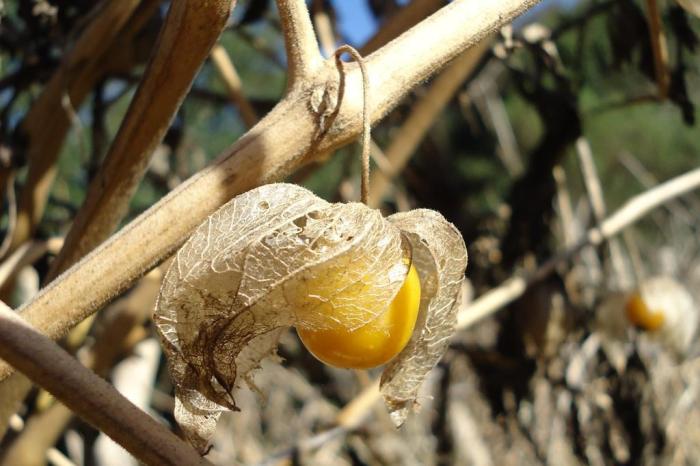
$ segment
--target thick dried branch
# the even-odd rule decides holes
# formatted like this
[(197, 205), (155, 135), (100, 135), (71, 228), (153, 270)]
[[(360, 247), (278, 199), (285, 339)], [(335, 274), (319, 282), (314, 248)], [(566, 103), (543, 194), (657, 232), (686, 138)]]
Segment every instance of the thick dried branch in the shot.
[[(120, 355), (129, 352), (128, 344), (135, 329), (141, 329), (140, 325), (149, 318), (159, 290), (162, 274), (158, 268), (143, 278), (128, 296), (117, 301), (110, 307), (108, 316), (100, 325), (101, 330), (96, 336), (94, 345), (80, 354), (79, 358), (84, 365), (100, 375), (105, 375)], [(0, 463), (3, 466), (10, 466), (20, 464), (28, 466), (45, 464), (45, 452), (56, 443), (73, 417), (73, 413), (61, 403), (54, 403), (45, 411), (31, 417), (18, 437), (7, 450)], [(28, 380), (25, 385), (15, 388), (15, 399), (22, 401), (31, 386)], [(26, 380), (21, 374), (14, 374), (9, 380), (0, 383), (0, 389), (4, 389), (6, 383), (20, 377)], [(10, 415), (1, 410), (0, 424)], [(2, 392), (6, 399), (13, 399), (13, 392)]]
[[(477, 2), (465, 0), (459, 0), (449, 4), (376, 52), (367, 57), (367, 61), (372, 91), (370, 97), (374, 114), (378, 117), (387, 113), (408, 90), (429, 77), (448, 62), (467, 49), (475, 46), (488, 36), (538, 2), (537, 0), (503, 0), (487, 2)], [(358, 85), (352, 88), (359, 90)]]
[(67, 101), (76, 110), (90, 91), (106, 73), (130, 68), (132, 64), (124, 52), (130, 46), (124, 43), (131, 40), (141, 29), (161, 2), (157, 0), (110, 0), (99, 6), (101, 10), (80, 37), (72, 50), (66, 57), (29, 111), (20, 128), (28, 140), (27, 158), (29, 166), (26, 180), (19, 201), (17, 223), (9, 250), (14, 250), (31, 236), (43, 213), (56, 170), (56, 162), (71, 122), (71, 118), (64, 105)]
[(105, 381), (84, 367), (56, 344), (39, 333), (6, 306), (2, 305), (0, 309), (0, 356), (15, 366), (36, 383), (44, 387), (82, 418), (111, 437), (136, 457), (147, 464), (160, 465), (200, 464), (205, 465), (211, 464), (202, 458), (188, 445), (179, 439), (164, 426), (133, 405)]
[(192, 84), (194, 78), (219, 36), (229, 16), (234, 0), (219, 0), (207, 3), (206, 8), (185, 0), (179, 0), (172, 3), (152, 58), (114, 141), (100, 169), (91, 183), (87, 193), (85, 202), (77, 214), (62, 251), (53, 264), (48, 280), (62, 272), (106, 239), (116, 228), (127, 211), (129, 202), (143, 176), (155, 148), (160, 143), (176, 112)]
[[(332, 59), (321, 70), (304, 81), (304, 87), (290, 93), (260, 122), (206, 169), (189, 179), (56, 280), (19, 312), (36, 328), (53, 338), (63, 337), (68, 330), (128, 287), (134, 280), (173, 252), (204, 219), (233, 196), (257, 186), (284, 178), (303, 164), (354, 140), (362, 128), (361, 108), (362, 80), (358, 68), (348, 64), (343, 68), (352, 69), (344, 77), (344, 92), (332, 124), (319, 140), (318, 116), (311, 111), (310, 97), (315, 91), (327, 89), (337, 81), (338, 71)], [(468, 0), (457, 0), (366, 59), (371, 85), (370, 97), (372, 108), (371, 120), (375, 122), (398, 103), (410, 89), (428, 77), (448, 61), (533, 5), (538, 0), (498, 0), (485, 4)], [(0, 364), (0, 379), (5, 378), (12, 370), (5, 364)]]

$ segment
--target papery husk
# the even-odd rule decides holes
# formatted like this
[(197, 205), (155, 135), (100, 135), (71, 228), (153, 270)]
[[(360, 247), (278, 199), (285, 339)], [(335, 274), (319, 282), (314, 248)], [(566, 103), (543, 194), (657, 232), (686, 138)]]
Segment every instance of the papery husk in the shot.
[(648, 308), (653, 312), (661, 312), (664, 316), (664, 322), (661, 328), (655, 332), (649, 332), (651, 336), (656, 337), (674, 351), (677, 356), (684, 357), (693, 343), (699, 322), (698, 310), (691, 295), (684, 285), (673, 278), (668, 276), (655, 276), (645, 279), (641, 284), (637, 292)]
[(252, 386), (252, 373), (265, 357), (274, 355), (281, 332), (291, 325), (317, 330), (335, 327), (341, 322), (350, 331), (367, 324), (384, 312), (404, 281), (410, 260), (410, 247), (397, 227), (383, 218), (380, 213), (361, 204), (330, 204), (296, 185), (275, 184), (260, 187), (234, 198), (206, 220), (179, 251), (164, 279), (154, 316), (169, 362), (170, 373), (176, 388), (176, 419), (196, 447), (203, 452), (222, 409), (236, 409), (233, 393), (244, 381)]
[(398, 356), (389, 362), (382, 375), (380, 389), (394, 424), (399, 427), (403, 423), (416, 402), (418, 390), (430, 371), (441, 359), (455, 330), (460, 292), (467, 263), (467, 250), (461, 235), (456, 228), (437, 212), (424, 208), (390, 216), (387, 220), (401, 230), (412, 246), (413, 262), (419, 274), (421, 285), (421, 302), (416, 326), (410, 341)]

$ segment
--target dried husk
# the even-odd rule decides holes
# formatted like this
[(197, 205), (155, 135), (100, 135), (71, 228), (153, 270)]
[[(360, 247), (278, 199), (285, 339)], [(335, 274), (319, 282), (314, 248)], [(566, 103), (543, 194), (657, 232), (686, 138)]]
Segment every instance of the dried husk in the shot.
[(245, 382), (254, 389), (253, 372), (265, 357), (274, 356), (280, 334), (289, 326), (318, 330), (343, 324), (350, 331), (367, 324), (385, 311), (406, 277), (413, 247), (413, 258), (421, 278), (423, 294), (419, 321), (410, 344), (389, 367), (383, 390), (390, 410), (400, 412), (396, 419), (405, 417), (405, 407), (411, 404), (425, 375), (437, 363), (455, 326), (454, 305), (466, 262), (465, 246), (456, 230), (437, 213), (421, 210), (384, 219), (378, 211), (357, 203), (330, 204), (294, 184), (273, 184), (254, 189), (231, 200), (206, 220), (178, 252), (163, 281), (154, 316), (168, 359), (176, 397), (175, 417), (193, 444), (203, 452), (221, 411), (236, 408), (233, 392)]
[(655, 312), (662, 312), (664, 316), (664, 324), (658, 332), (651, 332), (652, 336), (656, 337), (670, 348), (679, 356), (685, 356), (693, 342), (698, 325), (698, 311), (692, 297), (683, 284), (668, 276), (654, 276), (643, 281), (639, 287), (638, 293), (649, 309)]
[(393, 215), (386, 219), (405, 234), (412, 246), (413, 260), (421, 280), (421, 303), (416, 327), (411, 339), (402, 352), (387, 365), (381, 377), (381, 391), (395, 425), (400, 426), (405, 420), (416, 399), (420, 386), (430, 370), (436, 365), (444, 353), (455, 330), (460, 292), (467, 263), (466, 247), (459, 231), (434, 210), (419, 209)]

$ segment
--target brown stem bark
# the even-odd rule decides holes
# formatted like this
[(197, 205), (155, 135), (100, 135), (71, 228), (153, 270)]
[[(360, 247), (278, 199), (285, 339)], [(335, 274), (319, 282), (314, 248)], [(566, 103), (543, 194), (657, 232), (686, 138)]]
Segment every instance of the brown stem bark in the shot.
[(219, 0), (208, 3), (206, 8), (186, 0), (179, 0), (172, 3), (152, 58), (114, 141), (101, 167), (89, 187), (84, 204), (77, 214), (61, 252), (54, 262), (48, 278), (50, 280), (70, 266), (103, 241), (115, 230), (127, 211), (129, 202), (143, 176), (155, 148), (160, 143), (176, 112), (192, 84), (197, 72), (203, 64), (225, 25), (231, 10), (234, 0)]
[(17, 221), (9, 248), (11, 252), (32, 236), (37, 224), (42, 217), (50, 189), (56, 173), (56, 162), (71, 123), (71, 118), (64, 103), (69, 103), (72, 108), (77, 109), (90, 91), (106, 73), (130, 67), (134, 63), (126, 63), (114, 57), (124, 57), (123, 49), (142, 27), (155, 10), (160, 2), (156, 0), (108, 0), (97, 7), (102, 9), (80, 37), (73, 49), (66, 57), (27, 114), (21, 128), (28, 141), (27, 158), (29, 167), (25, 184), (19, 198)]
[(82, 418), (111, 437), (137, 458), (148, 465), (211, 465), (199, 456), (197, 452), (178, 438), (164, 426), (133, 405), (105, 381), (84, 367), (55, 343), (39, 333), (6, 306), (1, 305), (0, 313), (0, 356), (20, 370), (34, 382), (46, 389)]

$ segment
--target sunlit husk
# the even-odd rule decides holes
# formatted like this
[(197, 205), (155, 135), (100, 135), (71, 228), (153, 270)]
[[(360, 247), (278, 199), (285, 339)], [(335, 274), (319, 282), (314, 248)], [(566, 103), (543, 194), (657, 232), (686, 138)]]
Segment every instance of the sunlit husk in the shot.
[(642, 281), (638, 291), (646, 306), (653, 312), (661, 312), (664, 316), (663, 326), (656, 332), (652, 332), (663, 342), (671, 348), (679, 355), (685, 355), (694, 340), (698, 325), (698, 311), (691, 295), (683, 285), (671, 277), (665, 276), (655, 276)]
[(467, 254), (465, 244), (458, 230), (438, 213), (431, 210), (419, 209), (389, 216), (388, 221), (399, 228), (411, 243), (414, 263), (419, 273), (421, 284), (421, 305), (415, 330), (409, 343), (399, 355), (389, 363), (382, 374), (381, 391), (394, 423), (398, 426), (404, 422), (415, 402), (420, 387), (429, 372), (442, 357), (455, 330), (460, 291), (467, 263)]
[(233, 393), (245, 381), (252, 385), (252, 371), (258, 367), (262, 359), (273, 354), (282, 331), (292, 325), (320, 329), (340, 321), (351, 330), (368, 323), (384, 310), (400, 287), (407, 273), (410, 250), (397, 228), (385, 221), (378, 212), (360, 204), (329, 204), (306, 190), (293, 185), (279, 184), (264, 186), (239, 196), (221, 208), (201, 225), (178, 253), (164, 280), (154, 317), (155, 323), (163, 339), (178, 400), (176, 417), (196, 445), (203, 447), (220, 410), (236, 408)]

